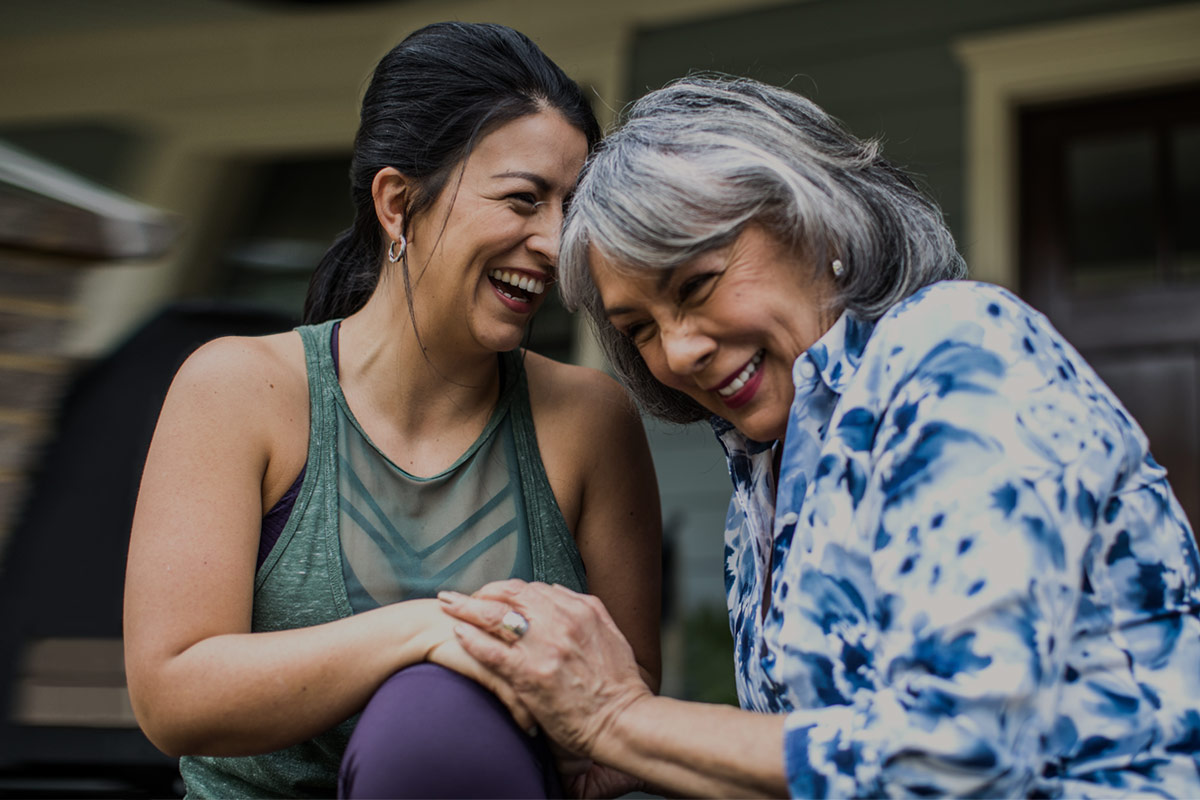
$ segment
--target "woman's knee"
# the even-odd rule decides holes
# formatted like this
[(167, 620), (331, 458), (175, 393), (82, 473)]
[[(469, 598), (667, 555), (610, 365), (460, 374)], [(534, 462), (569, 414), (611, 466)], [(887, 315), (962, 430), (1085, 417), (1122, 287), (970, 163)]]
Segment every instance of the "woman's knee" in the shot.
[(505, 707), (491, 693), (473, 681), (438, 665), (420, 664), (399, 671), (382, 684), (363, 711), (343, 758), (339, 780), (339, 794), (344, 797), (544, 797), (559, 793), (556, 775), (544, 744), (519, 729)]

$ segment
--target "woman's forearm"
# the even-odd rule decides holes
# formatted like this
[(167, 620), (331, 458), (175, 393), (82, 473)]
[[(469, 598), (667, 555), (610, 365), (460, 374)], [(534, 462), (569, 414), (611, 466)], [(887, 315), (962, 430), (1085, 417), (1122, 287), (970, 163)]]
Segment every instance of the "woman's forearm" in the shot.
[(136, 716), (148, 737), (163, 751), (173, 755), (244, 755), (267, 752), (301, 742), (335, 725), (357, 712), (383, 680), (400, 668), (424, 660), (429, 651), (449, 635), (449, 626), (433, 600), (399, 604), (313, 627), (276, 632), (224, 634), (204, 638), (175, 655), (158, 659), (130, 656), (129, 685)]
[(754, 713), (723, 705), (696, 703), (645, 694), (612, 718), (612, 723), (600, 732), (591, 754), (594, 759), (631, 774), (664, 791), (685, 796), (787, 796), (787, 786), (783, 760), (783, 735), (785, 715)]

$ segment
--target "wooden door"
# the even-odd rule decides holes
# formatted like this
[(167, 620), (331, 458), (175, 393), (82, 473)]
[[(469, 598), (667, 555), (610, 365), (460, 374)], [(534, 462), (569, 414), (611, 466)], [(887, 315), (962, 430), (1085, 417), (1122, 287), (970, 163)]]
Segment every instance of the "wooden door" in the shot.
[(1132, 95), (1025, 109), (1020, 116), (1021, 293), (1048, 316), (1112, 388), (1147, 433), (1154, 457), (1169, 470), (1169, 479), (1194, 528), (1200, 520), (1200, 84)]

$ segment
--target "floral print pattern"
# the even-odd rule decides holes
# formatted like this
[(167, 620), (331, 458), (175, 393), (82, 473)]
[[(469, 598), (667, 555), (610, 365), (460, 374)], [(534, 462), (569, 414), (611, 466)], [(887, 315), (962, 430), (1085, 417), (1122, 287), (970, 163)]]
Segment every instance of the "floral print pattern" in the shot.
[(1110, 391), (1046, 319), (1001, 288), (958, 280), (928, 286), (871, 324), (846, 314), (793, 365), (795, 390), (775, 488), (772, 465), (776, 444), (749, 441), (723, 420), (713, 419), (735, 486), (726, 526), (725, 577), (742, 707), (787, 714), (784, 754), (791, 793), (801, 797), (900, 796), (1200, 796), (1200, 562), (1190, 528), (1142, 432)]

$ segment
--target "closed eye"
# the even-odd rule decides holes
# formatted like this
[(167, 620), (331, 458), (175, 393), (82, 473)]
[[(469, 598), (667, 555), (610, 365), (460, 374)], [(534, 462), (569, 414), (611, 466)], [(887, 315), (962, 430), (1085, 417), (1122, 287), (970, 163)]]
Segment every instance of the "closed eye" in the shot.
[(690, 300), (700, 299), (699, 292), (712, 282), (721, 273), (715, 272), (709, 272), (692, 276), (685, 280), (680, 286), (678, 292), (678, 297), (680, 302)]
[(652, 324), (648, 322), (636, 321), (623, 326), (620, 331), (624, 336), (632, 341), (635, 345), (639, 347), (649, 340), (651, 336)]
[(540, 204), (536, 195), (530, 192), (514, 192), (505, 197), (524, 211), (531, 212), (537, 209)]

